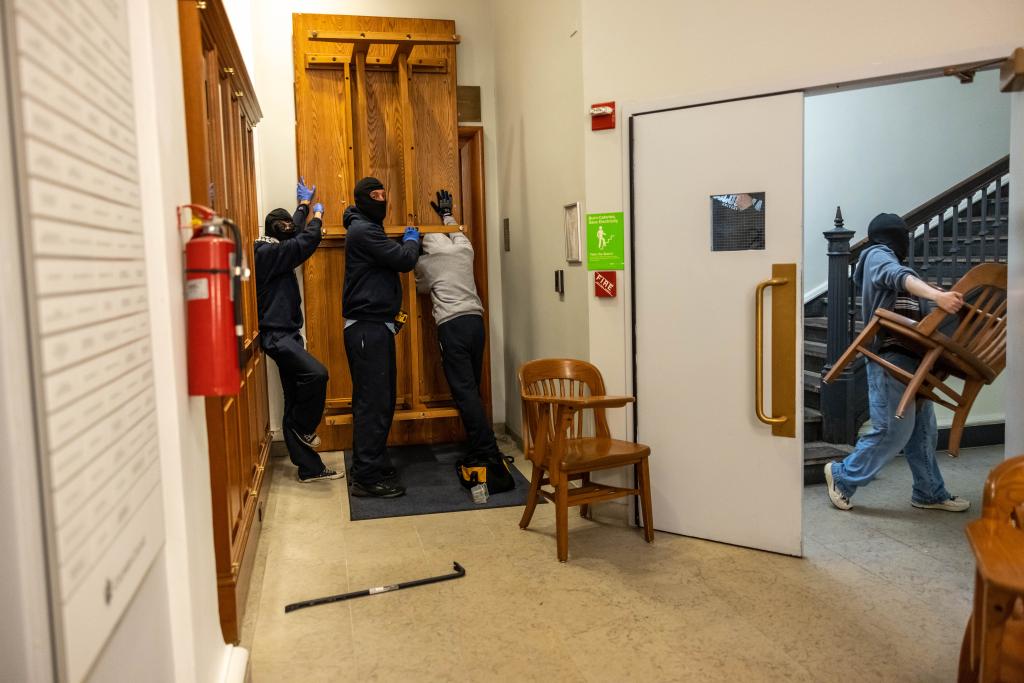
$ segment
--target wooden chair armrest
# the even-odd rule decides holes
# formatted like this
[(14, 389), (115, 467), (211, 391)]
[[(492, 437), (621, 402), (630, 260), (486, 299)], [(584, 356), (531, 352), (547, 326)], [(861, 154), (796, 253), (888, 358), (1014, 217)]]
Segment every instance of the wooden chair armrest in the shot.
[(1024, 569), (1018, 559), (1024, 555), (1024, 531), (1014, 528), (1005, 522), (982, 518), (969, 523), (966, 528), (966, 534), (975, 556), (978, 571), (985, 581), (1002, 589), (1018, 593), (1024, 593)]
[(604, 396), (570, 397), (529, 395), (520, 395), (524, 402), (564, 406), (579, 409), (586, 409), (616, 407), (622, 407), (635, 401), (631, 396)]
[(903, 316), (886, 309), (880, 308), (875, 311), (876, 316), (907, 327), (916, 329), (919, 322)]

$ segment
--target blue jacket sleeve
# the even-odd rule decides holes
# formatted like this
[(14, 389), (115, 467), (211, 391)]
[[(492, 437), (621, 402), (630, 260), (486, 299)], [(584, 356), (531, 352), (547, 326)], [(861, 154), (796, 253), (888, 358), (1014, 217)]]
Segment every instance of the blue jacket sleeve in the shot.
[(321, 226), (322, 222), (319, 218), (313, 218), (295, 237), (275, 243), (262, 243), (255, 251), (255, 262), (257, 277), (260, 281), (266, 281), (286, 272), (293, 270), (300, 265), (312, 255), (322, 240)]
[(419, 257), (420, 243), (412, 240), (399, 243), (387, 237), (381, 226), (371, 225), (368, 229), (359, 231), (359, 239), (369, 256), (378, 265), (399, 272), (408, 272), (413, 270)]
[(892, 252), (887, 249), (875, 249), (867, 265), (869, 269), (866, 274), (872, 283), (874, 287), (896, 291), (904, 291), (907, 276), (917, 276), (914, 270), (901, 264)]

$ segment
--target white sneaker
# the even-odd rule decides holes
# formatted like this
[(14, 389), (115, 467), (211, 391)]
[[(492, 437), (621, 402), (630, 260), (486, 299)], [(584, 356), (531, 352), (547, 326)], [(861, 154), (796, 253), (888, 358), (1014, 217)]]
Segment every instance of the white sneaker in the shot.
[(927, 504), (911, 500), (912, 506), (922, 509), (930, 509), (954, 512), (962, 512), (968, 510), (970, 506), (970, 501), (953, 495), (952, 497), (942, 502)]
[(853, 507), (849, 499), (840, 492), (835, 486), (832, 471), (833, 462), (825, 463), (824, 472), (829, 496), (832, 503), (835, 507), (841, 510), (849, 510)]
[(293, 433), (306, 445), (314, 449), (319, 448), (322, 442), (319, 436), (315, 432), (311, 434), (303, 434), (298, 431), (293, 429)]

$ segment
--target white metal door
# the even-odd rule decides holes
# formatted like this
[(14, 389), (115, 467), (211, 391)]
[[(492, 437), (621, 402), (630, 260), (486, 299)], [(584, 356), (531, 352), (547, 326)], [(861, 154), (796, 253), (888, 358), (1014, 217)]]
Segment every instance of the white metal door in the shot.
[[(801, 555), (802, 437), (802, 339), (799, 273), (802, 256), (803, 93), (794, 93), (638, 115), (633, 120), (633, 209), (636, 340), (637, 440), (651, 446), (654, 524), (660, 530), (794, 555)], [(776, 338), (775, 349), (764, 343), (764, 413), (778, 415), (781, 406), (772, 406), (772, 388), (796, 393), (788, 428), (794, 437), (779, 437), (755, 415), (755, 293), (759, 284), (771, 278), (775, 264), (796, 264), (785, 291), (794, 312), (780, 344), (781, 323), (770, 331), (772, 305), (785, 303), (781, 288), (765, 288), (765, 339)], [(726, 209), (754, 206), (762, 193), (763, 242), (742, 231), (712, 230), (713, 214), (721, 226), (730, 224)], [(754, 248), (713, 252), (713, 243)], [(777, 366), (788, 358), (790, 369), (781, 373)], [(714, 210), (712, 196), (726, 196)]]

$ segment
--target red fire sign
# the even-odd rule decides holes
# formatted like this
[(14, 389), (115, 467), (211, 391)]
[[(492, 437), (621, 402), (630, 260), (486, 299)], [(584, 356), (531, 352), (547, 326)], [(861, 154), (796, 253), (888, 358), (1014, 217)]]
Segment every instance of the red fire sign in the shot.
[(594, 271), (595, 296), (601, 298), (614, 298), (617, 294), (617, 287), (616, 283), (617, 271)]

